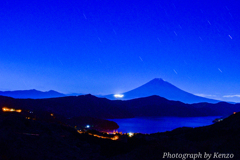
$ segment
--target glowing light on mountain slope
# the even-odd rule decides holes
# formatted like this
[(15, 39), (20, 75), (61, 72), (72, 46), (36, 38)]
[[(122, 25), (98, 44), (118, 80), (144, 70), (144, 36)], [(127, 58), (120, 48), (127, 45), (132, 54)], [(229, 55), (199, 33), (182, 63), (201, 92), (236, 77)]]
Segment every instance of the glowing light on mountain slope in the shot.
[(125, 96), (122, 94), (115, 94), (114, 97), (117, 98), (123, 98)]

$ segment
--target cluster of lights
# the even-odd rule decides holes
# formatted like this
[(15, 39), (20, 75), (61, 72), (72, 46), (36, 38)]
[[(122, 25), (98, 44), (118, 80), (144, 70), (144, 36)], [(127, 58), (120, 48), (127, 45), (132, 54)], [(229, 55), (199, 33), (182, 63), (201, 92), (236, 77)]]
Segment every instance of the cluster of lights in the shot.
[[(118, 140), (119, 138), (119, 136), (109, 137), (101, 136), (96, 134), (88, 133), (89, 135), (100, 138), (105, 139)], [(83, 134), (81, 133), (86, 133), (80, 130), (78, 130), (78, 133)]]
[(110, 137), (101, 136), (96, 134), (88, 133), (88, 134), (93, 136), (96, 137), (100, 138), (105, 139), (117, 140), (119, 137), (118, 136)]
[(21, 109), (17, 109), (4, 107), (2, 109), (3, 112), (19, 112), (19, 114), (22, 110)]

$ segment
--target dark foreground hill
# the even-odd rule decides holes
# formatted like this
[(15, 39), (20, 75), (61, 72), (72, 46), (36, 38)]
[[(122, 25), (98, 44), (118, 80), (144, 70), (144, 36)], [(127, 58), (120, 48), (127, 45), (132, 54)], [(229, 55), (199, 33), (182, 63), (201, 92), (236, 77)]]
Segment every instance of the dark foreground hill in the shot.
[[(113, 160), (123, 159), (128, 160), (146, 160), (163, 159), (163, 155), (168, 153), (172, 156), (177, 153), (180, 154), (195, 154), (202, 155), (202, 160), (205, 152), (212, 155), (210, 159), (227, 159), (225, 158), (215, 158), (227, 154), (231, 155), (232, 159), (237, 160), (240, 158), (239, 144), (240, 142), (240, 113), (234, 114), (220, 122), (210, 126), (194, 128), (179, 128), (170, 132), (158, 133), (148, 135), (142, 134), (137, 134), (132, 137), (128, 137), (127, 135), (119, 135), (119, 140), (115, 141), (94, 137), (87, 134), (80, 134), (73, 128), (59, 123), (27, 119), (19, 113), (4, 113), (0, 112), (0, 160), (43, 160), (41, 159), (48, 160), (52, 159), (57, 160), (61, 160), (72, 159), (79, 160), (83, 159), (100, 160), (104, 159)], [(165, 157), (164, 159), (177, 159), (175, 158)]]
[(19, 113), (0, 113), (0, 159), (3, 160), (54, 160), (95, 159), (103, 159), (107, 155), (101, 155), (106, 151), (105, 147), (112, 147), (113, 143), (117, 146), (118, 143), (114, 142), (110, 140), (105, 140), (90, 136), (86, 134), (80, 134), (73, 128), (59, 123), (27, 119)]
[[(144, 160), (167, 159), (183, 159), (183, 154), (193, 154), (200, 155), (198, 159), (208, 159), (203, 157), (205, 153), (211, 154), (211, 159), (215, 159), (224, 160), (228, 159), (239, 160), (240, 158), (240, 152), (239, 148), (240, 140), (240, 112), (225, 119), (221, 122), (208, 126), (204, 127), (192, 128), (178, 128), (170, 132), (158, 133), (147, 135), (138, 134), (131, 139), (132, 141), (146, 143), (134, 149), (130, 152), (126, 154), (116, 156), (111, 159), (118, 160), (122, 159), (135, 160), (140, 159)], [(182, 155), (182, 157), (175, 158), (177, 153)], [(186, 159), (195, 159), (189, 157)], [(164, 159), (162, 155), (166, 155)]]

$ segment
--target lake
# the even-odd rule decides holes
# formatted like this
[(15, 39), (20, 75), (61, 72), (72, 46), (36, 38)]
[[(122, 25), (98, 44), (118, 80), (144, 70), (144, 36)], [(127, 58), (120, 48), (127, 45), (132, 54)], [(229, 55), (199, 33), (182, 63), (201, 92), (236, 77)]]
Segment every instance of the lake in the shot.
[(170, 131), (177, 128), (182, 127), (196, 127), (205, 126), (213, 124), (213, 120), (217, 118), (220, 118), (220, 116), (210, 116), (208, 117), (140, 117), (136, 118), (118, 119), (108, 119), (108, 120), (116, 122), (119, 126), (119, 127), (118, 131), (121, 132), (126, 133), (130, 132), (137, 133), (152, 133)]

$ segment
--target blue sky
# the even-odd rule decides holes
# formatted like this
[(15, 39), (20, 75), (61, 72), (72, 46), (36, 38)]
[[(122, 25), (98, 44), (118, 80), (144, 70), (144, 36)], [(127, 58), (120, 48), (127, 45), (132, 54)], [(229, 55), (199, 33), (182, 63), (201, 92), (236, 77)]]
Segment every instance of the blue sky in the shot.
[(18, 1), (8, 0), (0, 2), (0, 76), (0, 90), (38, 89), (43, 91), (54, 90), (64, 93), (79, 93), (106, 94), (124, 92), (137, 87), (155, 78), (161, 78), (188, 92), (211, 98), (230, 101), (240, 101), (240, 92), (239, 88), (240, 76), (239, 70), (240, 46), (240, 17), (239, 4), (235, 1), (187, 1), (167, 0), (150, 2), (146, 1), (93, 1), (89, 0), (79, 1)]

